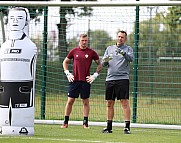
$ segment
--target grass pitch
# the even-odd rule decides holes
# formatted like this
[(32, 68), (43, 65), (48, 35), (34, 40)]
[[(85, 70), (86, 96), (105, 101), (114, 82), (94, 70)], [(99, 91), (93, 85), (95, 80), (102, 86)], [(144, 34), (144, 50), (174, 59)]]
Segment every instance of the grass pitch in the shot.
[(59, 125), (51, 125), (39, 124), (35, 124), (35, 135), (33, 136), (0, 136), (0, 142), (5, 143), (11, 143), (9, 142), (16, 143), (82, 143), (80, 142), (87, 143), (180, 143), (180, 136), (181, 130), (156, 129), (131, 128), (131, 132), (133, 132), (129, 135), (127, 135), (123, 134), (123, 128), (121, 127), (113, 127), (113, 133), (111, 134), (104, 134), (100, 131), (104, 128), (101, 126), (90, 126), (90, 129), (84, 129), (82, 126), (78, 125), (69, 125), (69, 127), (65, 129), (61, 129)]

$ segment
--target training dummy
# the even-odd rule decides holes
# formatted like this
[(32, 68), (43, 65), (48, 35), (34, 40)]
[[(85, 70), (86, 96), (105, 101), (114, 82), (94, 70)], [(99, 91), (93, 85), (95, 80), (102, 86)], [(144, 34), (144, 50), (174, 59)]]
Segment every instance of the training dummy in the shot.
[(35, 85), (35, 73), (36, 69), (37, 49), (36, 45), (29, 39), (28, 34), (30, 17), (28, 9), (21, 7), (16, 7), (9, 10), (8, 19), (8, 25), (9, 31), (7, 40), (3, 43), (0, 49), (0, 135), (34, 135), (34, 107)]

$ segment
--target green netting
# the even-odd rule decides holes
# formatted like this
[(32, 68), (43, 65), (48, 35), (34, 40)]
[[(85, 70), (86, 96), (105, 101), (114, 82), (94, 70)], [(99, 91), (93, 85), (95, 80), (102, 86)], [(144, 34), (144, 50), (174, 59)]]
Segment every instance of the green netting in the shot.
[[(128, 33), (128, 39), (127, 44), (131, 46), (138, 55), (137, 62), (131, 63), (130, 80), (130, 101), (132, 113), (132, 120), (138, 123), (181, 124), (181, 66), (181, 35), (180, 13), (181, 8), (176, 6), (172, 7), (165, 7), (161, 6), (149, 7), (143, 6), (139, 8), (139, 13), (136, 14), (136, 7), (93, 7), (92, 15), (80, 17), (80, 13), (84, 11), (77, 8), (73, 9), (75, 13), (71, 14), (71, 9), (67, 8), (49, 7), (47, 13), (44, 11), (43, 15), (39, 15), (36, 19), (32, 19), (30, 23), (30, 36), (32, 40), (38, 46), (38, 54), (36, 78), (35, 113), (35, 119), (59, 120), (63, 120), (64, 116), (64, 110), (67, 99), (67, 94), (68, 82), (63, 72), (62, 62), (69, 50), (78, 45), (77, 39), (80, 33), (87, 33), (90, 39), (89, 43), (90, 47), (96, 50), (99, 54), (101, 58), (107, 46), (115, 43), (117, 30), (126, 30)], [(90, 103), (91, 110), (89, 120), (92, 121), (106, 121), (106, 102), (104, 98), (105, 86), (106, 68), (104, 68), (98, 78), (92, 85)], [(73, 107), (70, 120), (83, 120), (82, 105), (82, 101), (78, 98)], [(114, 121), (123, 122), (123, 115), (121, 107), (118, 101), (115, 104), (115, 114)], [(95, 71), (96, 64), (92, 63), (91, 74)], [(2, 29), (0, 29), (0, 42), (3, 43)], [(5, 24), (5, 32), (7, 37), (7, 27)], [(136, 40), (135, 36), (139, 37), (137, 42)], [(140, 32), (136, 34), (136, 29)], [(134, 46), (138, 43), (138, 47)], [(139, 17), (138, 21), (135, 20)], [(72, 68), (70, 64), (70, 70)]]

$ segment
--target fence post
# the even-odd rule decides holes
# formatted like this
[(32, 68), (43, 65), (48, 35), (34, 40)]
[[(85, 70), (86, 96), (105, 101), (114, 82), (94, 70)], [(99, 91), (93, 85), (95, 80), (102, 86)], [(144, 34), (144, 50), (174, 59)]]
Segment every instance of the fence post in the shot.
[(42, 89), (41, 104), (41, 119), (45, 119), (45, 113), (46, 97), (46, 78), (47, 62), (47, 35), (48, 35), (47, 31), (48, 15), (48, 7), (46, 7), (48, 6), (44, 7), (44, 29), (43, 38), (44, 36), (43, 41), (43, 54), (42, 58), (43, 56), (42, 65)]
[[(135, 33), (134, 40), (135, 38), (134, 49), (134, 75), (133, 84), (134, 82), (133, 89), (133, 123), (136, 123), (137, 113), (137, 90), (138, 74), (137, 72), (138, 68), (138, 51), (139, 35), (139, 6), (136, 6), (136, 14), (135, 29)], [(140, 0), (135, 0), (138, 1)]]

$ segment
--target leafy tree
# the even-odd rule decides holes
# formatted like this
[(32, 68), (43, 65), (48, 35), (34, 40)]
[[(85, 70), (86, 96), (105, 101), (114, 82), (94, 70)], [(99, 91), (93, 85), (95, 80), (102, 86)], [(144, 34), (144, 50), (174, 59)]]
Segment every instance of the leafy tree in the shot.
[[(66, 39), (66, 31), (68, 24), (68, 19), (65, 17), (68, 15), (81, 16), (79, 17), (86, 16), (91, 16), (91, 13), (93, 9), (90, 7), (82, 7), (76, 8), (72, 6), (70, 7), (60, 7), (60, 12), (59, 10), (60, 16), (60, 22), (61, 23), (57, 24), (58, 30), (58, 40), (59, 38), (58, 45), (58, 49), (61, 63), (62, 61), (65, 57), (67, 53), (67, 47), (68, 47)], [(96, 0), (75, 0), (78, 1), (98, 1)], [(60, 0), (63, 2), (68, 2), (72, 0), (70, 0)]]
[(101, 30), (97, 30), (93, 31), (90, 31), (90, 47), (94, 49), (99, 53), (97, 54), (101, 54), (102, 55), (105, 50), (105, 49), (108, 45), (106, 44), (111, 41), (112, 41), (112, 39), (109, 35), (107, 31)]
[[(179, 19), (181, 17), (179, 12), (181, 11), (181, 7), (169, 7), (168, 9), (168, 13), (162, 12), (156, 13), (156, 16), (151, 19), (140, 21), (139, 26), (139, 59), (141, 59), (145, 61), (145, 59), (149, 60), (150, 55), (148, 54), (151, 54), (151, 58), (155, 59), (156, 57), (165, 56), (178, 56), (181, 54), (181, 50), (180, 49), (181, 43), (179, 42), (181, 37), (179, 33), (181, 27)], [(134, 41), (134, 32), (128, 36), (129, 40), (127, 41)], [(162, 29), (160, 28), (161, 24), (164, 28)], [(134, 46), (133, 42), (130, 43), (132, 43), (132, 47)]]
[[(158, 15), (156, 17), (152, 18), (151, 22), (150, 19), (148, 20), (141, 21), (139, 24), (139, 59), (148, 59), (150, 55), (149, 55), (150, 53), (153, 58), (153, 54), (154, 55), (154, 57), (157, 50), (158, 44), (160, 42), (157, 42), (160, 36), (159, 33), (159, 23), (157, 18), (156, 18)], [(129, 35), (128, 36), (128, 40), (130, 44), (128, 44), (132, 47), (134, 47), (134, 32), (133, 32)]]
[[(37, 18), (40, 14), (41, 16), (43, 12), (43, 8), (41, 7), (36, 6), (38, 7), (33, 6), (35, 7), (30, 6), (32, 7), (28, 7), (22, 6), (28, 9), (30, 14), (30, 18), (33, 19), (35, 19), (35, 22), (40, 20)], [(9, 8), (12, 8), (8, 6), (2, 6), (4, 7), (0, 7), (0, 14), (1, 18), (0, 16), (1, 23), (3, 21), (3, 17), (8, 15)], [(4, 25), (2, 25), (2, 33), (4, 33)], [(20, 0), (8, 0), (11, 1), (22, 1)], [(7, 20), (6, 19), (5, 24), (7, 24)], [(5, 40), (5, 38), (3, 35), (3, 40)], [(27, 0), (21, 0), (24, 1), (29, 1)], [(37, 0), (33, 0), (31, 1), (35, 1)]]
[[(94, 31), (90, 31), (90, 35), (89, 37), (90, 43), (90, 47), (96, 51), (99, 55), (103, 55), (104, 52), (107, 47), (108, 46), (112, 44), (113, 44), (112, 42), (111, 44), (109, 43), (113, 41), (111, 37), (107, 32), (108, 31), (100, 30), (96, 30)], [(70, 39), (68, 43), (69, 43), (68, 46), (68, 50), (70, 50), (78, 45), (78, 42), (77, 37), (72, 37), (74, 38)]]
[(180, 21), (181, 15), (181, 7), (179, 6), (173, 6), (168, 8), (169, 12), (166, 17), (168, 25), (169, 25), (169, 31), (170, 29), (169, 38), (170, 38), (169, 41), (169, 49), (168, 47), (167, 52), (173, 55), (173, 57), (176, 53), (178, 57), (178, 53), (181, 53), (181, 52), (180, 48), (181, 44), (179, 39), (181, 38), (179, 33), (178, 35), (179, 29), (181, 28), (180, 24), (181, 26), (181, 19)]
[[(33, 19), (37, 18), (38, 15), (42, 15), (43, 9), (42, 7), (37, 7), (39, 6), (35, 7), (31, 7), (33, 6), (29, 7), (24, 7), (27, 8), (28, 8), (30, 15), (31, 19)], [(2, 11), (5, 17), (6, 15), (7, 17), (8, 12), (8, 8), (11, 8), (7, 6), (7, 8), (5, 5), (4, 7), (0, 7), (0, 11)], [(10, 1), (30, 1), (28, 0), (7, 0)], [(30, 0), (33, 1), (38, 1), (36, 0)]]

